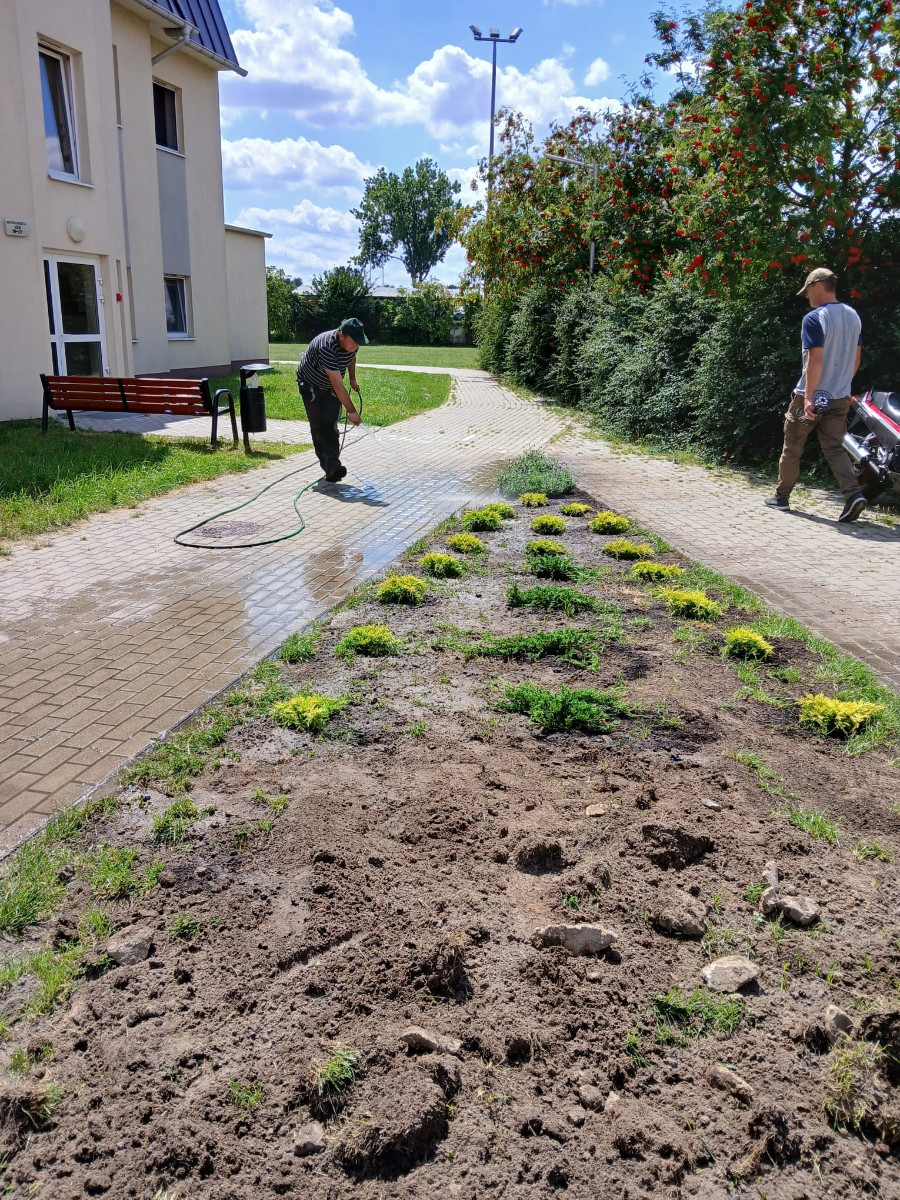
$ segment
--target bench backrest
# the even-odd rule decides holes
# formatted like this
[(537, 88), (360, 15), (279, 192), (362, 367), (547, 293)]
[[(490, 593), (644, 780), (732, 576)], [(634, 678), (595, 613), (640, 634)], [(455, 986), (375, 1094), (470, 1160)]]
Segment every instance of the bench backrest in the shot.
[(212, 410), (208, 379), (142, 378), (117, 379), (108, 377), (54, 376), (41, 375), (45, 396), (50, 407), (59, 410), (105, 411), (131, 411), (145, 413), (168, 413), (199, 416)]

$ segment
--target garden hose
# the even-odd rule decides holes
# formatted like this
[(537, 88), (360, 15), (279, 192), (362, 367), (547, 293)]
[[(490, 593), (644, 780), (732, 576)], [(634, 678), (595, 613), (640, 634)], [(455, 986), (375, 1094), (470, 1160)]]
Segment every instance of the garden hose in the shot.
[[(306, 524), (297, 506), (301, 496), (317, 483), (325, 479), (324, 473), (299, 490), (294, 497), (293, 506), (300, 523), (296, 529), (276, 537), (241, 543), (231, 543), (220, 545), (184, 541), (187, 535), (226, 516), (241, 510), (252, 504), (269, 490), (292, 476), (310, 469), (315, 465), (311, 463), (288, 472), (271, 482), (249, 499), (237, 505), (207, 517), (190, 527), (176, 534), (173, 540), (178, 545), (191, 548), (208, 549), (233, 549), (258, 547), (273, 544), (293, 538), (305, 530)], [(339, 456), (343, 453), (347, 432), (348, 418), (349, 414), (345, 411), (343, 427), (339, 451)], [(360, 390), (357, 394), (359, 398), (358, 412), (361, 418), (363, 410), (363, 398)], [(370, 434), (366, 433), (349, 444), (355, 445)]]

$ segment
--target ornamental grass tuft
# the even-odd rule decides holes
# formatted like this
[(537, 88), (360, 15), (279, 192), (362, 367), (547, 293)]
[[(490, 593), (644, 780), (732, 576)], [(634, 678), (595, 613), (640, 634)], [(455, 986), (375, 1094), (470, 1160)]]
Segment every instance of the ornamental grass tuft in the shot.
[(376, 657), (390, 656), (399, 653), (403, 645), (402, 641), (392, 633), (388, 626), (381, 624), (368, 624), (355, 627), (347, 632), (336, 645), (335, 654), (348, 660), (357, 655)]
[(406, 574), (404, 575), (390, 575), (379, 585), (377, 593), (378, 600), (382, 603), (417, 605), (423, 601), (429, 589), (427, 581), (415, 576)]
[(678, 566), (658, 563), (650, 561), (636, 561), (633, 565), (629, 573), (630, 578), (641, 581), (656, 581), (677, 579), (684, 574), (684, 569)]
[(600, 611), (603, 605), (593, 597), (574, 588), (552, 584), (523, 589), (514, 583), (507, 591), (507, 603), (509, 607), (531, 607), (543, 609), (547, 611), (561, 611), (568, 617), (584, 611)]
[(631, 523), (628, 518), (607, 510), (598, 513), (589, 524), (591, 531), (601, 534), (625, 533), (630, 527)]
[(446, 544), (450, 549), (463, 554), (482, 554), (486, 552), (485, 543), (472, 533), (457, 533), (447, 537)]
[(619, 692), (611, 689), (602, 691), (580, 688), (572, 689), (563, 685), (555, 690), (528, 681), (522, 684), (505, 686), (505, 698), (498, 707), (506, 711), (527, 714), (533, 723), (539, 726), (547, 733), (576, 730), (591, 734), (608, 732), (617, 726), (619, 716), (629, 717), (634, 715)]
[(532, 531), (539, 534), (561, 534), (565, 532), (566, 528), (566, 522), (564, 518), (549, 514), (536, 517), (532, 520), (531, 525)]
[(527, 557), (527, 563), (529, 571), (536, 576), (550, 578), (556, 580), (572, 580), (578, 577), (578, 569), (573, 559), (565, 554), (530, 553)]
[(502, 517), (494, 511), (484, 510), (474, 510), (465, 512), (462, 518), (462, 527), (466, 532), (494, 531), (500, 528), (502, 523)]
[(549, 502), (546, 493), (530, 492), (525, 492), (520, 494), (518, 498), (521, 504), (525, 507), (541, 507), (546, 506)]
[(542, 539), (534, 539), (528, 542), (526, 546), (526, 555), (543, 554), (557, 554), (568, 555), (568, 548), (562, 542), (549, 538)]
[(702, 590), (695, 591), (669, 588), (663, 588), (659, 590), (661, 596), (667, 603), (670, 611), (674, 616), (703, 620), (715, 620), (720, 616), (723, 610), (722, 606), (714, 601)]
[(492, 502), (482, 507), (482, 512), (492, 512), (497, 514), (504, 520), (511, 520), (516, 518), (516, 510), (509, 504), (502, 502)]
[(565, 516), (580, 517), (586, 516), (593, 511), (590, 505), (580, 502), (570, 502), (560, 507), (560, 513)]
[(635, 543), (623, 538), (612, 540), (602, 547), (602, 552), (618, 559), (632, 560), (648, 558), (655, 553), (652, 546), (647, 543)]
[(497, 484), (498, 489), (503, 495), (514, 496), (529, 492), (537, 492), (552, 496), (559, 496), (572, 491), (574, 484), (574, 479), (570, 470), (555, 460), (548, 458), (541, 450), (530, 450), (499, 473)]
[(309, 732), (320, 732), (333, 715), (345, 708), (349, 702), (346, 698), (331, 697), (315, 693), (300, 693), (285, 701), (276, 702), (272, 707), (271, 714), (276, 723), (280, 725)]
[(774, 646), (759, 634), (752, 630), (744, 627), (737, 627), (726, 632), (723, 654), (729, 657), (766, 661), (771, 659), (774, 654)]
[(426, 573), (436, 578), (448, 578), (461, 576), (464, 571), (464, 565), (454, 557), (437, 552), (430, 552), (418, 560), (419, 564)]
[(800, 724), (815, 733), (848, 737), (871, 725), (881, 717), (885, 710), (883, 705), (861, 700), (846, 701), (830, 698), (820, 693), (803, 695), (797, 703), (800, 710)]

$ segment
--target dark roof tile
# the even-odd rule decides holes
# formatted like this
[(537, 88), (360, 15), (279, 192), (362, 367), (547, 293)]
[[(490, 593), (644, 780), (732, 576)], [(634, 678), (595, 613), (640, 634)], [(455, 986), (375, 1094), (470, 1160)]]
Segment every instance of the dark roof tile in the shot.
[(157, 4), (167, 9), (178, 19), (187, 21), (198, 29), (199, 33), (192, 37), (192, 41), (234, 65), (239, 66), (229, 34), (217, 0), (156, 0)]

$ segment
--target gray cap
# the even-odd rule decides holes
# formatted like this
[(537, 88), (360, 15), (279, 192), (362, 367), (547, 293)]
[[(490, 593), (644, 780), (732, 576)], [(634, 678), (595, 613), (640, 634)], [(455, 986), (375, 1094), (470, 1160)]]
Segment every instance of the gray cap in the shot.
[(837, 281), (837, 276), (830, 268), (819, 267), (811, 271), (806, 278), (804, 285), (797, 293), (798, 296), (804, 295), (809, 287), (813, 284), (818, 282), (827, 283), (833, 287), (836, 287)]

